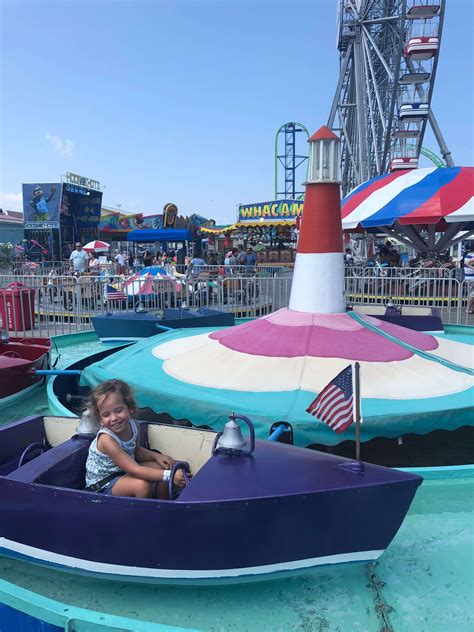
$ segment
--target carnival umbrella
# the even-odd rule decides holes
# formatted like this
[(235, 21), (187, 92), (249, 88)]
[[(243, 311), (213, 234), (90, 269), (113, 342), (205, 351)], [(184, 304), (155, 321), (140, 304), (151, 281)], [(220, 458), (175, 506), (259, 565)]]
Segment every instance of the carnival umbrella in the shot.
[(140, 270), (125, 281), (123, 287), (124, 292), (129, 296), (137, 296), (141, 297), (153, 295), (165, 291), (179, 291), (181, 286), (178, 280), (166, 272), (166, 270), (158, 266), (147, 266)]
[[(427, 168), (391, 173), (376, 177), (362, 184), (351, 192), (342, 202), (342, 226), (344, 230), (353, 231), (358, 229), (375, 230), (386, 233), (422, 252), (434, 251), (439, 252), (448, 248), (461, 238), (465, 239), (468, 235), (459, 235), (460, 231), (474, 232), (474, 167), (451, 167), (449, 168)], [(436, 233), (441, 235), (436, 241)]]
[(110, 245), (103, 241), (99, 240), (95, 240), (90, 242), (83, 246), (83, 250), (87, 252), (106, 252), (110, 249)]

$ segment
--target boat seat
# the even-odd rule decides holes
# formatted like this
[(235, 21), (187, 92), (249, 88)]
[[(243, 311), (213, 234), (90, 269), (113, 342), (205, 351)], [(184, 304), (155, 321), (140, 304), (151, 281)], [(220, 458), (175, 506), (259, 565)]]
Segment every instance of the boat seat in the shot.
[(10, 473), (6, 478), (17, 481), (28, 483), (35, 483), (75, 489), (83, 489), (85, 485), (85, 465), (91, 440), (90, 438), (75, 436), (68, 441), (48, 450), (24, 465)]
[(199, 470), (209, 459), (212, 453), (212, 446), (217, 433), (213, 431), (160, 424), (153, 424), (149, 423), (147, 427), (149, 448), (157, 450), (162, 453), (170, 455), (177, 460), (187, 461), (191, 465), (191, 470), (195, 475)]

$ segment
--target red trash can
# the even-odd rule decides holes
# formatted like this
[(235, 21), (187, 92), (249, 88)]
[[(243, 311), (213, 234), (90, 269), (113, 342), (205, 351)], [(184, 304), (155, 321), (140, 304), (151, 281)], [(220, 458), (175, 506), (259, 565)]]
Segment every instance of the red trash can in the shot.
[(2, 327), (12, 331), (23, 331), (32, 329), (34, 322), (34, 303), (35, 289), (26, 287), (20, 283), (15, 282), (4, 288), (0, 288), (0, 313), (2, 321)]

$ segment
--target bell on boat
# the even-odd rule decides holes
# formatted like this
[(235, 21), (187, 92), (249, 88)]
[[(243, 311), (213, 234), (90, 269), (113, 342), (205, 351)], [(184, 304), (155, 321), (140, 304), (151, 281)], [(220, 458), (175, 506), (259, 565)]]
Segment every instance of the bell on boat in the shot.
[(231, 418), (225, 425), (223, 432), (217, 443), (217, 448), (240, 450), (246, 446), (246, 440), (243, 438), (239, 424), (235, 420)]
[(80, 422), (76, 428), (76, 433), (81, 435), (82, 434), (96, 434), (100, 428), (100, 424), (96, 417), (92, 412), (88, 406), (83, 413)]

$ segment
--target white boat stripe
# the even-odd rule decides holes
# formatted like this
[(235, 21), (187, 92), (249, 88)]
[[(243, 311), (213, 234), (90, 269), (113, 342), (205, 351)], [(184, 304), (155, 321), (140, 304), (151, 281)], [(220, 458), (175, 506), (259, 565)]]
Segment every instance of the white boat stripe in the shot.
[(385, 550), (360, 551), (273, 564), (240, 568), (204, 570), (158, 569), (154, 568), (118, 565), (91, 561), (55, 553), (12, 541), (6, 538), (0, 538), (0, 548), (23, 555), (34, 561), (40, 561), (65, 567), (72, 570), (76, 569), (93, 573), (98, 573), (110, 575), (161, 579), (207, 579), (258, 575), (309, 568), (315, 566), (348, 562), (363, 562), (377, 559)]

